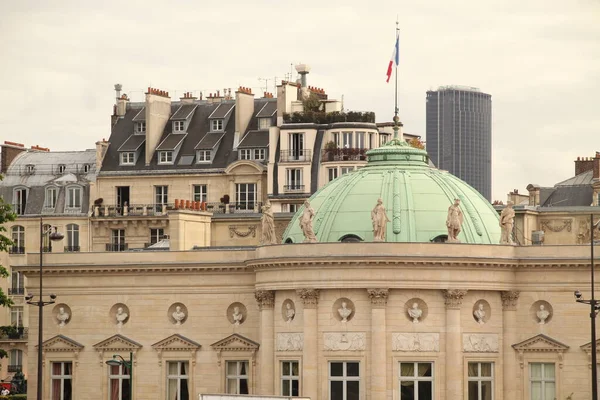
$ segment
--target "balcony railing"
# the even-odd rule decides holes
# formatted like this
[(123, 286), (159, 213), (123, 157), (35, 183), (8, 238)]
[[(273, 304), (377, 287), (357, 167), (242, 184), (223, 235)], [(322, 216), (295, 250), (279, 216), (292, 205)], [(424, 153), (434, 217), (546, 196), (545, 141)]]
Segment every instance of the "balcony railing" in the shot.
[(9, 373), (21, 371), (22, 369), (22, 365), (8, 365), (8, 371)]
[(44, 253), (48, 253), (52, 252), (52, 246), (44, 246), (43, 245), (42, 250)]
[(94, 206), (94, 217), (116, 217), (139, 216), (157, 216), (164, 215), (168, 209), (172, 208), (172, 204), (134, 204), (130, 205), (126, 205), (122, 206), (118, 205), (111, 205), (113, 206), (106, 205)]
[(308, 149), (297, 149), (293, 150), (282, 150), (280, 153), (280, 162), (310, 162), (312, 159), (312, 150)]
[(18, 287), (20, 288), (8, 288), (8, 294), (11, 295), (24, 295), (25, 291), (26, 290), (22, 287)]
[(113, 244), (110, 243), (106, 244), (106, 251), (113, 252), (119, 252), (128, 250), (128, 244)]
[(0, 326), (0, 340), (11, 340), (28, 339), (28, 328), (23, 327), (5, 326)]
[(335, 161), (366, 161), (367, 159), (366, 152), (370, 149), (356, 148), (337, 148), (335, 149), (326, 149), (322, 150), (321, 159), (322, 162)]
[(284, 185), (284, 191), (287, 192), (295, 192), (304, 193), (305, 185)]
[(64, 252), (79, 252), (80, 250), (80, 246), (64, 246)]
[(261, 202), (242, 202), (238, 203), (229, 203), (229, 213), (260, 213), (262, 204)]
[(11, 246), (9, 249), (9, 253), (12, 254), (25, 254), (25, 247), (19, 246)]

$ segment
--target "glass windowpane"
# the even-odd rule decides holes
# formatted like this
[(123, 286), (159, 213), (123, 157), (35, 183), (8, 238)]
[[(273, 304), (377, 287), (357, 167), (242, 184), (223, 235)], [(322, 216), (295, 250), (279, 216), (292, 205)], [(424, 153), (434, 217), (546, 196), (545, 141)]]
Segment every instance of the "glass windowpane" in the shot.
[(419, 363), (418, 366), (418, 376), (423, 377), (431, 377), (432, 375), (432, 364), (430, 363)]
[(480, 400), (478, 397), (478, 382), (476, 381), (469, 381), (468, 384), (468, 399), (471, 400)]
[(347, 381), (346, 384), (347, 384), (346, 389), (346, 400), (359, 400), (359, 381)]
[(481, 381), (481, 396), (482, 394), (481, 400), (492, 400), (492, 382), (490, 381)]
[(347, 368), (347, 372), (346, 374), (347, 376), (358, 377), (359, 375), (359, 363), (355, 362), (350, 362), (346, 363)]
[(332, 362), (331, 364), (330, 362), (330, 376), (343, 376), (343, 363), (336, 362)]
[(345, 400), (343, 397), (343, 381), (330, 381), (330, 400)]
[(484, 377), (491, 377), (492, 375), (492, 364), (490, 363), (481, 363), (481, 376)]
[(420, 381), (418, 384), (418, 400), (433, 400), (433, 382), (429, 381)]

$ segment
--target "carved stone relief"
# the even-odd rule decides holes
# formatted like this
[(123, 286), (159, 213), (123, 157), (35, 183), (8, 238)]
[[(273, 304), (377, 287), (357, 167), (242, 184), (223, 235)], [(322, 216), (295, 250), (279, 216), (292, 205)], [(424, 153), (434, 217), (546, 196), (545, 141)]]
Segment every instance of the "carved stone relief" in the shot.
[(480, 299), (474, 304), (472, 312), (473, 317), (478, 324), (482, 325), (489, 321), (491, 314), (491, 308), (489, 304), (486, 300)]
[(177, 326), (179, 326), (186, 322), (188, 317), (188, 312), (187, 308), (184, 304), (180, 303), (173, 303), (169, 308), (167, 312), (167, 316), (170, 322)]
[(530, 309), (530, 314), (533, 320), (537, 323), (541, 325), (547, 324), (552, 320), (553, 314), (553, 309), (551, 304), (546, 301), (542, 300), (537, 300), (539, 301), (534, 302)]
[(112, 323), (116, 324), (118, 328), (122, 327), (125, 324), (129, 322), (130, 318), (130, 312), (128, 308), (125, 304), (121, 303), (117, 303), (110, 308), (109, 315)]
[(467, 294), (468, 290), (460, 289), (442, 289), (442, 293), (445, 299), (446, 308), (451, 309), (460, 309), (464, 296)]
[(331, 351), (358, 351), (366, 349), (366, 334), (363, 332), (326, 332), (324, 335), (324, 350)]
[(230, 238), (234, 238), (234, 236), (240, 237), (243, 238), (247, 237), (251, 235), (253, 238), (256, 237), (256, 226), (235, 226), (232, 225), (228, 226), (229, 230)]
[(439, 352), (439, 333), (392, 333), (392, 351), (415, 352)]
[(282, 317), (284, 321), (288, 323), (292, 323), (295, 317), (296, 313), (295, 305), (293, 301), (291, 299), (287, 299), (283, 302), (282, 307)]
[(499, 352), (499, 343), (497, 334), (463, 334), (463, 348), (464, 352)]
[(61, 303), (56, 305), (53, 310), (53, 314), (57, 323), (61, 328), (70, 322), (72, 318), (72, 312), (69, 306), (65, 304)]
[(557, 233), (562, 231), (566, 228), (567, 232), (571, 232), (572, 228), (572, 219), (557, 219), (555, 220), (545, 220), (541, 221), (541, 228), (544, 232), (548, 230)]
[(508, 310), (515, 311), (516, 309), (518, 300), (520, 293), (519, 291), (502, 291), (501, 294), (502, 306), (503, 310)]
[(303, 351), (303, 333), (278, 333), (276, 341), (276, 351)]
[(333, 305), (333, 310), (332, 310), (334, 317), (343, 323), (350, 321), (355, 315), (355, 310), (354, 305), (352, 301), (346, 298), (339, 298)]

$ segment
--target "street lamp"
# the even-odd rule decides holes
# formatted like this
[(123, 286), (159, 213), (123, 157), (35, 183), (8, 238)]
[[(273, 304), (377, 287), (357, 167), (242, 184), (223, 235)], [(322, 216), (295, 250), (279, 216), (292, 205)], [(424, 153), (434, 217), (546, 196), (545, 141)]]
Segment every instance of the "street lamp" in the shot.
[(47, 305), (55, 303), (56, 295), (52, 294), (49, 295), (50, 299), (49, 301), (42, 301), (43, 287), (42, 269), (43, 267), (43, 240), (45, 235), (48, 235), (51, 241), (59, 241), (63, 239), (64, 235), (58, 232), (56, 226), (52, 232), (52, 228), (44, 229), (43, 222), (43, 218), (40, 218), (40, 243), (39, 250), (40, 254), (39, 265), (39, 301), (33, 301), (34, 295), (30, 293), (25, 297), (26, 302), (31, 305), (35, 305), (39, 308), (38, 317), (39, 315), (38, 330), (38, 358), (37, 373), (38, 377), (37, 386), (37, 400), (42, 400), (43, 396), (43, 388), (42, 381), (43, 377), (42, 366), (42, 353), (43, 331), (43, 307)]
[(582, 293), (578, 289), (574, 293), (576, 302), (590, 305), (591, 333), (591, 352), (592, 374), (592, 400), (598, 400), (597, 370), (596, 339), (596, 316), (600, 308), (600, 301), (595, 299), (594, 266), (594, 230), (598, 227), (599, 221), (594, 225), (593, 214), (590, 214), (590, 221), (591, 226), (590, 235), (590, 245), (591, 285), (591, 300), (584, 300)]
[[(133, 399), (132, 393), (133, 395), (133, 352), (130, 352), (130, 357), (128, 362), (122, 356), (118, 355), (113, 355), (113, 359), (106, 361), (106, 364), (110, 366), (124, 366), (128, 369), (129, 375), (129, 400)], [(117, 357), (120, 359), (118, 361)]]

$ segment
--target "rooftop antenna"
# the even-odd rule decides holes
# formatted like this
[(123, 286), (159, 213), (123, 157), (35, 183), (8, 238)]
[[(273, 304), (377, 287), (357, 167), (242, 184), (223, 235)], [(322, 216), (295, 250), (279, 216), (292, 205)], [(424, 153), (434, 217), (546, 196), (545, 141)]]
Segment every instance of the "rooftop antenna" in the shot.
[[(265, 85), (264, 92), (268, 92), (268, 84), (269, 78), (258, 78), (259, 81), (264, 81), (265, 83)], [(262, 90), (262, 87), (259, 88)]]

